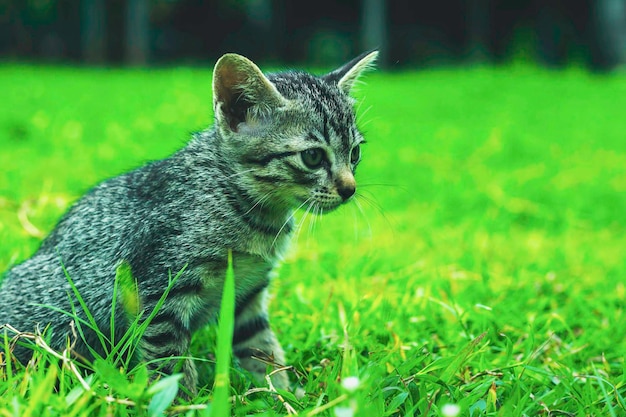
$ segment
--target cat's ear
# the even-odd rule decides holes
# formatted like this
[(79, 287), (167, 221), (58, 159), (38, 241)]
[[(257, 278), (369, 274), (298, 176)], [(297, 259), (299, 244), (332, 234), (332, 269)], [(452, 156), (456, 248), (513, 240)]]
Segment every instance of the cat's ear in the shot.
[(323, 79), (328, 82), (336, 85), (347, 94), (350, 93), (358, 78), (366, 71), (373, 68), (374, 63), (378, 56), (378, 51), (370, 51), (362, 54), (345, 64), (341, 67), (324, 76)]
[(270, 110), (285, 104), (286, 100), (253, 62), (241, 55), (229, 53), (222, 56), (215, 65), (213, 76), (213, 107), (219, 125), (228, 128), (237, 133), (240, 124), (261, 118)]

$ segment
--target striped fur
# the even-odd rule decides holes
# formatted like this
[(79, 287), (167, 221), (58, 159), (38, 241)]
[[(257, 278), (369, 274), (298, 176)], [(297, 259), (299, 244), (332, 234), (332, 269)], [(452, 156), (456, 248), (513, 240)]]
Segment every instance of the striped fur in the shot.
[[(375, 60), (376, 52), (365, 54), (326, 76), (318, 77), (300, 71), (263, 75), (256, 65), (235, 53), (223, 56), (216, 65), (213, 78), (215, 126), (194, 136), (187, 146), (170, 157), (106, 181), (93, 188), (69, 210), (31, 258), (7, 271), (0, 292), (0, 324), (8, 323), (24, 332), (47, 327), (52, 347), (62, 350), (71, 336), (69, 318), (57, 310), (75, 311), (81, 320), (87, 317), (74, 295), (64, 272), (68, 273), (104, 335), (110, 334), (111, 313), (115, 315), (116, 332), (123, 334), (131, 319), (121, 297), (112, 312), (116, 268), (123, 262), (128, 263), (137, 282), (139, 310), (144, 321), (156, 307), (168, 287), (169, 277), (182, 270), (162, 305), (151, 320), (140, 343), (140, 356), (154, 368), (166, 373), (184, 372), (184, 385), (193, 393), (198, 377), (188, 350), (193, 332), (217, 319), (228, 250), (233, 251), (236, 286), (236, 314), (233, 347), (241, 365), (261, 380), (267, 365), (252, 356), (264, 357), (278, 364), (285, 364), (284, 353), (270, 327), (267, 303), (271, 273), (286, 249), (293, 227), (292, 212), (298, 208), (329, 211), (349, 200), (355, 191), (354, 171), (360, 159), (360, 143), (364, 140), (356, 127), (352, 100), (348, 94), (359, 75)], [(87, 344), (102, 352), (95, 332), (85, 331), (84, 340), (76, 341), (75, 350), (81, 357), (90, 358)], [(30, 350), (18, 346), (13, 353), (24, 362), (30, 357)], [(279, 387), (289, 386), (285, 373), (277, 373), (274, 382)]]

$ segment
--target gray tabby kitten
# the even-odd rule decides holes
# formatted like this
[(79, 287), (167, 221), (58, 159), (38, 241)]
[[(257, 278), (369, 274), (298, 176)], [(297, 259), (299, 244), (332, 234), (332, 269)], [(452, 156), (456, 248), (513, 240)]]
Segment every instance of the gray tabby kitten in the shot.
[[(104, 335), (111, 335), (111, 317), (114, 313), (117, 341), (128, 328), (130, 318), (120, 298), (111, 312), (116, 270), (122, 262), (128, 264), (137, 283), (138, 300), (144, 321), (167, 289), (169, 277), (183, 270), (141, 339), (139, 349), (141, 359), (168, 374), (182, 369), (184, 386), (193, 392), (197, 383), (197, 373), (192, 359), (153, 361), (187, 354), (193, 332), (216, 319), (221, 297), (228, 249), (232, 249), (236, 283), (236, 313), (233, 350), (243, 368), (262, 379), (267, 366), (250, 356), (265, 356), (282, 365), (285, 355), (269, 325), (267, 302), (271, 271), (283, 255), (293, 228), (293, 211), (303, 207), (331, 211), (350, 199), (356, 191), (354, 172), (360, 158), (360, 144), (364, 141), (356, 126), (352, 100), (348, 95), (360, 74), (373, 64), (378, 52), (364, 54), (325, 76), (318, 77), (302, 72), (286, 72), (264, 75), (254, 63), (239, 54), (225, 54), (216, 64), (213, 76), (215, 124), (212, 129), (195, 134), (187, 146), (172, 156), (103, 182), (87, 193), (64, 216), (32, 257), (7, 272), (0, 291), (0, 325), (7, 323), (24, 332), (47, 328), (53, 349), (63, 349), (71, 337), (70, 316), (59, 312), (75, 310), (79, 318), (87, 319), (66, 278), (66, 270)], [(100, 344), (94, 332), (85, 331), (84, 340), (76, 340), (75, 353), (90, 359), (86, 343), (97, 351)], [(27, 361), (33, 352), (24, 346), (15, 346), (14, 354), (20, 361)], [(283, 389), (289, 385), (285, 372), (276, 374), (274, 383)]]

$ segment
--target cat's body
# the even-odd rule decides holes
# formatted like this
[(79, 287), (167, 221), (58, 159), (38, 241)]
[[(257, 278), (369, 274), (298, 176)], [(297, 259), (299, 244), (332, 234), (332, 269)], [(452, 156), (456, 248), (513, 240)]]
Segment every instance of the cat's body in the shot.
[[(187, 355), (192, 333), (216, 318), (222, 292), (228, 250), (232, 250), (236, 284), (236, 313), (233, 349), (243, 367), (258, 376), (264, 375), (266, 365), (249, 357), (253, 354), (271, 356), (276, 363), (284, 363), (284, 354), (269, 326), (267, 311), (267, 290), (272, 270), (281, 257), (293, 228), (292, 212), (299, 207), (318, 207), (328, 212), (349, 199), (355, 193), (354, 170), (360, 157), (359, 148), (362, 138), (355, 126), (354, 114), (348, 93), (359, 74), (376, 58), (376, 52), (360, 57), (322, 78), (295, 71), (264, 76), (250, 60), (234, 54), (224, 55), (216, 65), (213, 83), (216, 122), (214, 128), (195, 135), (187, 146), (170, 157), (99, 184), (74, 205), (31, 258), (7, 272), (0, 291), (0, 324), (9, 324), (21, 331), (30, 332), (48, 327), (52, 348), (62, 349), (71, 335), (71, 317), (55, 310), (76, 311), (80, 318), (86, 319), (67, 278), (66, 271), (104, 334), (109, 335), (116, 270), (123, 261), (128, 264), (137, 283), (140, 309), (145, 319), (162, 297), (170, 278), (183, 270), (144, 334), (139, 348), (143, 360)], [(115, 322), (118, 341), (132, 319), (122, 301), (116, 303)], [(85, 333), (86, 340), (77, 340), (74, 350), (81, 355), (90, 358), (85, 342), (97, 350), (100, 343), (93, 332)], [(192, 391), (198, 380), (192, 360), (182, 360), (185, 384)], [(18, 345), (13, 354), (26, 361), (32, 352)], [(285, 374), (277, 374), (275, 382), (284, 388), (288, 383)], [(177, 361), (168, 361), (161, 370), (172, 373)]]

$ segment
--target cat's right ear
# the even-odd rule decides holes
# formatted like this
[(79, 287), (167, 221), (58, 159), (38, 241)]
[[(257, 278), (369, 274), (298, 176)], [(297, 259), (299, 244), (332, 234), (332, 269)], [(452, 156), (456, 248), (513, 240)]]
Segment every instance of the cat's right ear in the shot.
[(285, 105), (287, 101), (254, 63), (241, 55), (229, 53), (221, 57), (216, 63), (213, 75), (213, 106), (218, 125), (234, 132), (238, 131), (241, 123), (256, 123), (265, 116), (271, 109)]
[(366, 52), (362, 54), (345, 64), (341, 67), (322, 77), (327, 82), (334, 84), (347, 94), (349, 94), (360, 76), (365, 72), (373, 67), (378, 55), (378, 51), (374, 50), (375, 51)]

